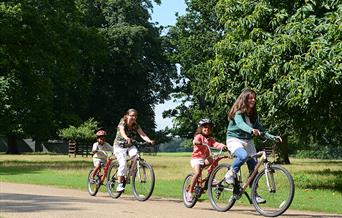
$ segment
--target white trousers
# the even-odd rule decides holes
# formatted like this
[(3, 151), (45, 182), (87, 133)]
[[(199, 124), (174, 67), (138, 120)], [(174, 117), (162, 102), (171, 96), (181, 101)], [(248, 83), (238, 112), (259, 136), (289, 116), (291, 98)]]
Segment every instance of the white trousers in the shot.
[(131, 158), (136, 155), (137, 155), (137, 148), (134, 146), (132, 146), (128, 148), (123, 148), (119, 146), (115, 145), (114, 146), (114, 155), (115, 155), (117, 159), (119, 164), (118, 171), (118, 176), (125, 176), (128, 170), (127, 164), (127, 160), (126, 159), (128, 155)]

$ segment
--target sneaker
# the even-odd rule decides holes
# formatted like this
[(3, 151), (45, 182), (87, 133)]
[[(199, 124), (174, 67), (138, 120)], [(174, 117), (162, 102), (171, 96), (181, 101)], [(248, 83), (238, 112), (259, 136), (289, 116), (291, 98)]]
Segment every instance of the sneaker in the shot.
[(235, 182), (234, 177), (235, 179), (235, 173), (233, 171), (229, 170), (226, 174), (225, 177), (225, 181), (229, 184), (234, 184)]
[(262, 198), (262, 197), (257, 194), (256, 197), (256, 202), (260, 204), (266, 203), (266, 200)]
[(192, 197), (192, 193), (188, 192), (186, 192), (185, 196), (186, 194), (185, 198), (186, 196), (186, 201), (188, 202), (192, 202), (193, 198)]
[(217, 186), (219, 183), (220, 182), (215, 179), (213, 179), (212, 184), (212, 186)]
[(122, 192), (125, 188), (124, 189), (124, 184), (123, 183), (119, 183), (116, 189), (117, 192)]

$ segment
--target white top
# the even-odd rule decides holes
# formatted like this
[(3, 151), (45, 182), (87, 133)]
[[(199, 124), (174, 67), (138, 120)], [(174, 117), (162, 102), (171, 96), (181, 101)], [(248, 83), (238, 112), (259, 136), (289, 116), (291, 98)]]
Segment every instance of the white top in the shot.
[[(102, 145), (97, 142), (96, 142), (93, 144), (92, 151), (101, 150), (111, 152), (113, 151), (113, 147), (108, 143), (106, 142)], [(107, 158), (102, 152), (98, 152), (93, 155), (93, 158), (105, 159)]]

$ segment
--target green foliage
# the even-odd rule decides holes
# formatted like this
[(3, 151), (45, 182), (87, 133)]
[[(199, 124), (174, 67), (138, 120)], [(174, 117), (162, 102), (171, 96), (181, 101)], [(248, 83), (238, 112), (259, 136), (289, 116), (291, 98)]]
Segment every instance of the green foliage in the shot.
[(18, 137), (31, 137), (38, 140), (44, 140), (55, 137), (58, 129), (71, 125), (76, 126), (91, 117), (99, 121), (104, 128), (114, 131), (120, 119), (127, 109), (136, 108), (139, 112), (139, 122), (147, 133), (151, 134), (155, 130), (154, 111), (154, 105), (168, 99), (172, 86), (172, 78), (176, 76), (176, 70), (167, 57), (167, 53), (170, 49), (164, 38), (159, 35), (161, 30), (149, 21), (152, 8), (152, 1), (146, 0), (112, 0), (106, 1), (74, 0), (48, 1), (28, 0), (11, 0), (0, 3), (0, 86), (0, 134)]
[(323, 159), (342, 159), (342, 147), (335, 147), (321, 146), (317, 146), (317, 148), (313, 148), (312, 150), (299, 150), (293, 155), (297, 158), (304, 158)]
[(79, 141), (90, 141), (94, 140), (95, 136), (94, 132), (98, 127), (99, 122), (93, 119), (95, 118), (90, 118), (90, 119), (81, 124), (79, 127), (72, 126), (59, 130), (59, 136), (64, 139)]
[[(170, 36), (178, 46), (175, 51), (176, 60), (181, 64), (183, 72), (188, 80), (185, 93), (189, 96), (190, 107), (180, 106), (177, 112), (170, 113), (176, 115), (176, 124), (174, 132), (183, 135), (188, 135), (190, 123), (192, 127), (199, 117), (205, 115), (211, 117), (216, 124), (215, 131), (219, 139), (224, 139), (227, 122), (227, 113), (242, 89), (246, 87), (253, 87), (257, 92), (257, 106), (263, 122), (275, 134), (289, 135), (304, 144), (311, 144), (333, 146), (341, 145), (341, 139), (342, 95), (341, 89), (342, 79), (342, 51), (341, 30), (342, 4), (338, 1), (331, 0), (321, 1), (269, 1), (227, 0), (211, 1), (212, 5), (201, 1), (189, 1), (189, 5), (197, 5), (206, 4), (213, 8), (210, 18), (215, 18), (213, 23), (208, 23), (211, 28), (204, 28), (200, 31), (207, 33), (214, 29), (220, 37), (210, 43), (206, 42), (204, 46), (212, 47), (208, 55), (204, 56), (205, 52), (191, 52), (196, 51), (191, 44), (197, 42), (198, 29), (195, 21), (183, 23), (187, 17), (196, 15), (196, 21), (208, 19), (201, 13), (204, 7), (196, 11), (191, 7), (186, 15), (179, 19), (173, 32), (179, 37)], [(194, 60), (201, 58), (199, 62), (187, 64), (187, 56)], [(184, 40), (190, 41), (185, 48), (181, 47)], [(196, 66), (196, 70), (188, 66)], [(196, 78), (191, 76), (196, 72)], [(224, 29), (217, 29), (218, 25)]]
[(192, 151), (193, 149), (193, 140), (191, 139), (186, 139), (181, 142), (180, 147), (184, 149), (184, 151)]

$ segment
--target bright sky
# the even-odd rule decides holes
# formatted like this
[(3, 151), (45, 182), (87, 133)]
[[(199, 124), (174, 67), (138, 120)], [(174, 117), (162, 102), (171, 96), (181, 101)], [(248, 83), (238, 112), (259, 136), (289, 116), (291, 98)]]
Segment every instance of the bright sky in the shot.
[[(161, 5), (155, 5), (153, 10), (152, 19), (153, 22), (158, 22), (161, 26), (174, 25), (176, 22), (176, 18), (175, 14), (177, 11), (179, 15), (184, 15), (186, 6), (184, 0), (161, 0)], [(168, 100), (165, 104), (157, 105), (155, 108), (155, 112), (156, 116), (155, 118), (157, 126), (157, 130), (165, 129), (166, 126), (171, 127), (172, 127), (172, 119), (168, 118), (162, 118), (162, 112), (166, 110), (171, 109), (178, 105), (180, 103), (174, 102), (171, 99), (169, 102)]]

